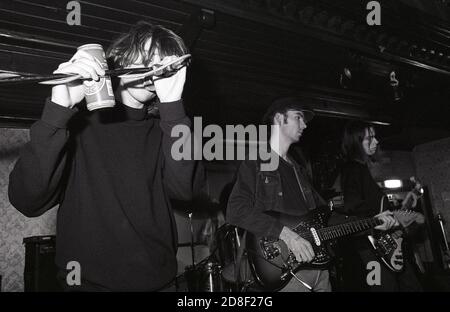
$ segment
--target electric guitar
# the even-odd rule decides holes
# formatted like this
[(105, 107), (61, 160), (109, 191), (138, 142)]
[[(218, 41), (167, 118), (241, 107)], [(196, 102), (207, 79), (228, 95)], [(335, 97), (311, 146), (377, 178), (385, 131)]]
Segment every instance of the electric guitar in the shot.
[[(322, 208), (318, 208), (305, 215), (300, 217), (292, 216), (287, 216), (280, 219), (281, 223), (290, 228), (299, 235), (310, 242), (314, 251), (315, 255), (314, 259), (309, 263), (299, 263), (292, 252), (282, 240), (263, 237), (258, 237), (249, 232), (247, 234), (246, 242), (248, 258), (253, 275), (259, 284), (267, 291), (275, 291), (284, 287), (289, 281), (295, 272), (300, 269), (309, 268), (324, 268), (332, 261), (332, 257), (329, 251), (328, 242), (335, 239), (374, 228), (383, 223), (377, 218), (367, 218), (328, 227), (325, 227), (328, 213)], [(409, 212), (398, 211), (393, 214), (405, 224), (412, 221), (407, 221), (412, 217)]]
[[(375, 235), (369, 235), (368, 238), (376, 254), (389, 269), (394, 272), (401, 272), (404, 267), (404, 260), (402, 247), (403, 239), (403, 230), (396, 230), (392, 233), (380, 232)], [(424, 216), (420, 213), (415, 212), (410, 210), (414, 201), (411, 195), (403, 204), (401, 209), (396, 211), (402, 211), (410, 214), (409, 223), (404, 223), (400, 222), (401, 226), (405, 228), (412, 223), (424, 224)], [(415, 183), (415, 185), (412, 191), (417, 197), (421, 197), (421, 183), (411, 176), (410, 180)], [(414, 254), (417, 265), (420, 270), (425, 271), (417, 253)]]

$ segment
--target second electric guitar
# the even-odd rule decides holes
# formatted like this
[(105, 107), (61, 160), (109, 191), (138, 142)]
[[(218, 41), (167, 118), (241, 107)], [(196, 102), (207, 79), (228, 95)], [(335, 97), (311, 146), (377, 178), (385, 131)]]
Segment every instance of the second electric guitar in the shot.
[[(403, 230), (397, 230), (392, 233), (383, 232), (379, 233), (375, 236), (369, 235), (368, 238), (377, 255), (390, 270), (394, 272), (402, 272), (404, 265), (403, 252), (402, 248), (403, 240)], [(406, 227), (414, 222), (420, 224), (424, 223), (424, 216), (420, 213), (415, 212), (410, 210), (414, 201), (410, 196), (405, 202), (399, 211), (410, 214), (409, 222), (407, 224), (400, 222), (403, 227)], [(412, 191), (417, 197), (421, 197), (421, 184), (412, 176), (410, 180), (415, 184), (415, 185)], [(416, 260), (417, 261), (420, 269), (420, 262), (417, 258)], [(417, 257), (416, 253), (414, 257)]]
[[(249, 232), (247, 234), (247, 252), (251, 268), (258, 283), (268, 291), (272, 291), (280, 289), (288, 283), (293, 274), (301, 268), (310, 267), (325, 267), (331, 262), (332, 258), (329, 253), (327, 243), (328, 241), (352, 234), (370, 229), (383, 223), (377, 218), (369, 218), (341, 224), (325, 228), (326, 214), (323, 209), (316, 209), (304, 216), (298, 217), (291, 216), (280, 221), (302, 237), (310, 242), (315, 253), (315, 257), (312, 262), (306, 264), (297, 262), (294, 255), (283, 241), (279, 239), (272, 239), (265, 237), (257, 237)], [(407, 212), (397, 211), (393, 213), (400, 223), (407, 224), (411, 222), (411, 214)]]

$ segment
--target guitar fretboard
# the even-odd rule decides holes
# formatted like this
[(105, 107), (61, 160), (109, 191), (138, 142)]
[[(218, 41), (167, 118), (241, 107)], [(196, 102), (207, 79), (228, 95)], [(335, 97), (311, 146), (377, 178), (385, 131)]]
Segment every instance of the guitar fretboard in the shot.
[(352, 234), (364, 231), (372, 228), (383, 223), (382, 221), (376, 218), (367, 218), (334, 226), (323, 228), (317, 230), (319, 237), (322, 241), (333, 239)]

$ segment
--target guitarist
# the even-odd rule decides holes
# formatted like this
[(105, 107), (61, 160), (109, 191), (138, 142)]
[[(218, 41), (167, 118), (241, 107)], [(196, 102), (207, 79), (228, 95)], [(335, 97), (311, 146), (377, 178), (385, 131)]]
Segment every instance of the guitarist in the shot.
[[(358, 218), (362, 218), (374, 216), (380, 212), (380, 204), (384, 195), (372, 176), (369, 167), (372, 159), (377, 150), (378, 142), (375, 136), (375, 129), (368, 124), (358, 121), (352, 121), (345, 127), (342, 143), (342, 148), (346, 161), (341, 174), (341, 185), (344, 196), (344, 206), (338, 212)], [(366, 235), (357, 235), (343, 243), (347, 255), (354, 254), (344, 261), (344, 275), (347, 271), (345, 290), (356, 291), (360, 290), (377, 291), (420, 291), (421, 287), (408, 259), (404, 259), (404, 270), (398, 274), (393, 272), (383, 265), (372, 249)], [(368, 271), (367, 264), (372, 261), (380, 262), (380, 285), (368, 285), (366, 279)], [(377, 227), (378, 230), (394, 230), (399, 225), (390, 215), (389, 211), (382, 213), (390, 219), (386, 227)], [(349, 270), (345, 270), (345, 265), (349, 265)], [(407, 199), (415, 194), (409, 193)], [(385, 205), (389, 204), (386, 199)]]
[[(299, 262), (311, 262), (315, 255), (310, 243), (280, 222), (280, 215), (288, 215), (301, 216), (325, 202), (313, 188), (304, 169), (292, 159), (288, 152), (290, 145), (299, 141), (308, 123), (313, 118), (314, 113), (295, 98), (281, 98), (274, 101), (265, 114), (263, 120), (268, 125), (274, 125), (270, 138), (270, 153), (279, 160), (277, 168), (272, 171), (263, 171), (261, 165), (262, 160), (247, 160), (242, 163), (237, 174), (237, 178), (228, 202), (227, 211), (227, 221), (252, 233), (259, 237), (279, 238), (283, 240)], [(328, 270), (304, 270), (299, 271), (281, 291), (295, 291), (299, 292), (318, 291), (331, 291)]]

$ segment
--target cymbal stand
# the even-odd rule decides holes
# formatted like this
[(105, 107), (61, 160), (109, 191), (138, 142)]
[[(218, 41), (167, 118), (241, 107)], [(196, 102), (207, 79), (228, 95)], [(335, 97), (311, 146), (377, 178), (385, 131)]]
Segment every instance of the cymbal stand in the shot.
[(188, 214), (190, 227), (191, 239), (191, 248), (192, 266), (193, 270), (195, 270), (195, 260), (194, 237), (194, 233), (192, 219), (192, 212), (191, 212)]

